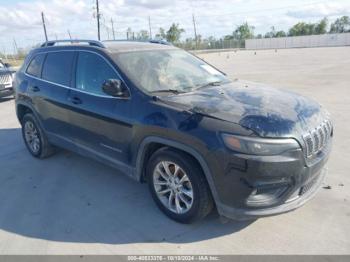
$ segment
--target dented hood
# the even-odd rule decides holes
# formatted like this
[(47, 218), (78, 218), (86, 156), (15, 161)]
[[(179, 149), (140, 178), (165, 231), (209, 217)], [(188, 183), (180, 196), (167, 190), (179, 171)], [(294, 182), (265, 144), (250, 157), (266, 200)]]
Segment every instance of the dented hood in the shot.
[(274, 88), (251, 82), (235, 81), (231, 83), (219, 86), (213, 86), (196, 90), (192, 92), (164, 97), (161, 99), (174, 103), (178, 103), (190, 108), (192, 111), (235, 123), (252, 130), (262, 137), (293, 137), (300, 139), (302, 135), (319, 125), (326, 118), (326, 114), (318, 103), (313, 100), (289, 91)]

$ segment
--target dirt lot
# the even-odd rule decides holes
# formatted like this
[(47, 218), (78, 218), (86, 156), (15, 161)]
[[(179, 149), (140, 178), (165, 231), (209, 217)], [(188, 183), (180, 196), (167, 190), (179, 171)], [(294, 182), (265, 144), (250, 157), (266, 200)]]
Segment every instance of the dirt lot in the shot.
[(180, 225), (168, 219), (156, 208), (151, 199), (146, 186), (134, 182), (110, 168), (72, 153), (62, 152), (46, 160), (37, 160), (31, 157), (24, 147), (15, 115), (13, 100), (0, 100), (0, 254), (155, 254), (330, 254), (350, 254), (350, 180), (348, 164), (350, 156), (350, 47), (347, 48), (324, 48), (269, 51), (245, 51), (205, 54), (201, 56), (227, 73), (232, 78), (239, 78), (267, 83), (277, 87), (287, 88), (314, 98), (324, 105), (332, 113), (335, 127), (335, 138), (333, 151), (329, 164), (329, 173), (324, 183), (329, 189), (322, 188), (313, 200), (294, 212), (274, 217), (260, 219), (251, 223), (235, 222), (221, 224), (215, 213), (202, 222), (192, 225)]

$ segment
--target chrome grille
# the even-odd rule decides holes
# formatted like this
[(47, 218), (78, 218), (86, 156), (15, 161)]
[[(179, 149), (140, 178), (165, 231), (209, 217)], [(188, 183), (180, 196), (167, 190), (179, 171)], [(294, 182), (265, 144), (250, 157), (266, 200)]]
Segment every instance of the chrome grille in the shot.
[(332, 125), (330, 121), (326, 120), (319, 126), (313, 130), (303, 136), (304, 141), (305, 145), (305, 156), (309, 158), (316, 154), (323, 149), (323, 147), (327, 145), (328, 142), (332, 132)]
[(7, 73), (5, 74), (0, 74), (0, 84), (6, 84), (10, 82), (11, 82), (11, 75)]

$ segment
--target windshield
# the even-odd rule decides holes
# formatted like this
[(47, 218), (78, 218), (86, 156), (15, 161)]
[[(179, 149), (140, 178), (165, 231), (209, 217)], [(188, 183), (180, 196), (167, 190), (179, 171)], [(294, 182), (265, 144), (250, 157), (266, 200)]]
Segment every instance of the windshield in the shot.
[(230, 81), (220, 72), (196, 57), (182, 50), (158, 50), (154, 51), (142, 51), (116, 54), (115, 57), (117, 63), (133, 82), (146, 92), (160, 92), (165, 91), (186, 92), (191, 91), (194, 89), (214, 84), (226, 83)]

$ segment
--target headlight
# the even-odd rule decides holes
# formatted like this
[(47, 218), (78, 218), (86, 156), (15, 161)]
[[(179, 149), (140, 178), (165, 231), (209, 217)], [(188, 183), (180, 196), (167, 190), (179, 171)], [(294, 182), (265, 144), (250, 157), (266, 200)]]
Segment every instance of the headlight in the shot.
[(241, 136), (226, 134), (222, 134), (223, 141), (228, 148), (234, 151), (246, 154), (257, 155), (276, 155), (292, 149), (301, 149), (297, 141), (293, 139), (270, 139), (251, 137)]

